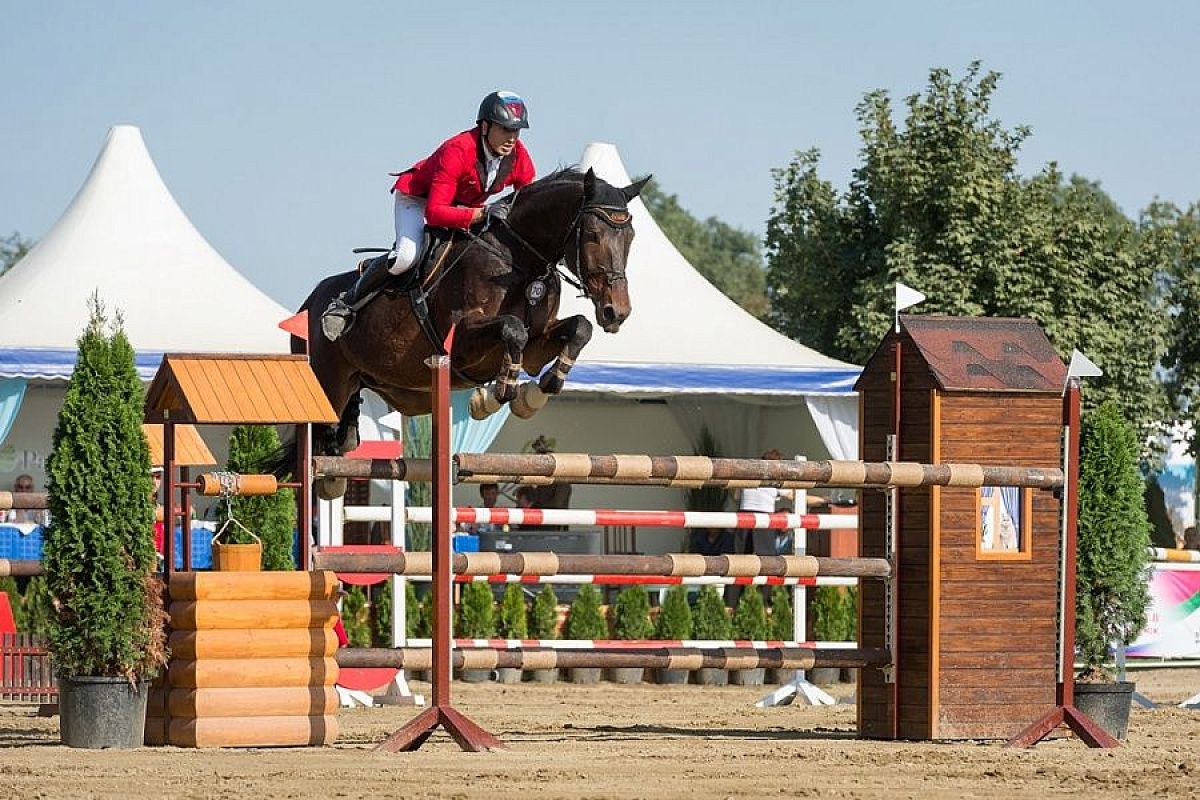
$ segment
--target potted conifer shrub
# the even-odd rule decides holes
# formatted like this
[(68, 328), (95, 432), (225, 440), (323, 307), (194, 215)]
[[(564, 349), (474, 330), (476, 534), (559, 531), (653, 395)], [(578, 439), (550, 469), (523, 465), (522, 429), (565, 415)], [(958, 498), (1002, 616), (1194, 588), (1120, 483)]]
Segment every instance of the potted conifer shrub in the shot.
[[(747, 586), (739, 599), (733, 618), (734, 638), (741, 640), (765, 640), (768, 635), (767, 615), (761, 591), (758, 586)], [(750, 686), (764, 684), (764, 668), (730, 670), (730, 682), (735, 685)]]
[[(557, 632), (558, 620), (558, 600), (551, 584), (545, 584), (535, 597), (530, 610), (529, 629), (531, 638), (538, 640), (550, 640), (558, 638)], [(538, 669), (531, 671), (531, 679), (538, 683), (553, 683), (557, 681), (558, 669)]]
[[(462, 585), (457, 621), (455, 627), (455, 636), (472, 639), (489, 639), (494, 637), (496, 632), (494, 596), (490, 585), (484, 582), (471, 581)], [(492, 670), (462, 669), (460, 677), (467, 682), (484, 682), (490, 679)]]
[(92, 298), (90, 322), (79, 340), (76, 363), (59, 416), (47, 465), (50, 521), (44, 535), (44, 566), (53, 612), (47, 622), (48, 646), (60, 685), (60, 739), (70, 747), (140, 747), (143, 743), (148, 686), (166, 661), (163, 585), (154, 575), (157, 559), (153, 539), (155, 511), (149, 449), (141, 428), (144, 398), (131, 346), (118, 321), (110, 328), (98, 300)]
[[(847, 618), (849, 609), (840, 586), (819, 586), (814, 590), (810, 610), (812, 621), (813, 638), (818, 642), (846, 641), (852, 629), (852, 622)], [(819, 685), (831, 685), (837, 682), (840, 676), (840, 669), (835, 667), (816, 667), (807, 671), (808, 679)]]
[(1108, 666), (1110, 646), (1127, 646), (1145, 626), (1148, 601), (1148, 551), (1152, 528), (1145, 511), (1142, 484), (1138, 468), (1139, 450), (1136, 434), (1113, 401), (1107, 401), (1083, 417), (1081, 431), (1077, 557), (1076, 614), (1076, 643), (1083, 668), (1074, 681), (1075, 705), (1116, 738), (1125, 738), (1134, 687), (1133, 682), (1115, 682)]
[[(721, 641), (733, 639), (732, 625), (721, 595), (714, 585), (702, 585), (699, 591), (693, 612), (693, 637), (698, 640)], [(702, 685), (725, 686), (728, 682), (728, 673), (725, 669), (711, 668), (702, 668), (695, 671), (692, 677), (695, 683)]]
[[(566, 639), (593, 640), (603, 640), (609, 637), (607, 624), (600, 607), (600, 593), (593, 584), (584, 584), (580, 588), (570, 606), (564, 630)], [(568, 673), (572, 683), (598, 683), (601, 677), (602, 669), (597, 667), (569, 668)]]
[[(667, 591), (655, 620), (654, 638), (658, 640), (685, 640), (693, 638), (693, 618), (688, 602), (687, 586), (675, 585)], [(685, 669), (657, 669), (657, 683), (671, 685), (687, 684), (689, 671)]]
[[(500, 636), (506, 639), (523, 640), (528, 638), (527, 610), (523, 587), (515, 582), (507, 585), (501, 600), (499, 618), (499, 628)], [(499, 668), (497, 672), (499, 682), (508, 684), (521, 683), (523, 671), (517, 668)]]
[[(259, 496), (233, 496), (225, 503), (219, 504), (217, 519), (220, 524), (220, 541), (213, 539), (213, 563), (216, 570), (267, 570), (282, 571), (295, 570), (293, 548), (296, 525), (296, 497), (293, 489), (280, 489), (275, 494)], [(276, 427), (267, 425), (238, 425), (231, 434), (226, 470), (235, 473), (254, 473), (280, 449), (280, 439)]]
[[(654, 631), (649, 617), (650, 607), (649, 599), (645, 586), (633, 585), (625, 588), (618, 594), (611, 611), (613, 634), (617, 640), (640, 640), (649, 639)], [(645, 670), (641, 666), (609, 669), (609, 680), (622, 684), (635, 684), (643, 682)]]
[[(791, 601), (791, 588), (783, 586), (773, 586), (770, 594), (769, 635), (770, 640), (789, 642), (794, 641), (794, 611)], [(788, 668), (768, 668), (765, 673), (765, 682), (781, 684), (790, 682), (795, 677), (795, 670)]]

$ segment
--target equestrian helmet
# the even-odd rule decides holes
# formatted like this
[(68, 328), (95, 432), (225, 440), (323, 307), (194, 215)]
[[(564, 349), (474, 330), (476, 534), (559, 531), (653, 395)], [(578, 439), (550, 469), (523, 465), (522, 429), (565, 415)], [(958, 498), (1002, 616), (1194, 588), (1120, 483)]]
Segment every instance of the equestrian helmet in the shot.
[(517, 130), (529, 127), (526, 103), (520, 96), (512, 92), (500, 90), (488, 94), (481, 103), (477, 117), (477, 122), (486, 121), (496, 124), (510, 130)]

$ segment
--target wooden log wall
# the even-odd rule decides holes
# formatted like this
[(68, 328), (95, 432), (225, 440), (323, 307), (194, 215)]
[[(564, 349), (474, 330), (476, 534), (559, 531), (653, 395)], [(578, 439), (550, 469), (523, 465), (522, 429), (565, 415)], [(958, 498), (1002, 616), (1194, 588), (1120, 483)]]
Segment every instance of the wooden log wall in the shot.
[(152, 689), (147, 713), (146, 744), (191, 747), (251, 747), (332, 745), (338, 732), (336, 716), (337, 642), (334, 632), (336, 578), (332, 572), (179, 572), (170, 576), (171, 658), (166, 674)]

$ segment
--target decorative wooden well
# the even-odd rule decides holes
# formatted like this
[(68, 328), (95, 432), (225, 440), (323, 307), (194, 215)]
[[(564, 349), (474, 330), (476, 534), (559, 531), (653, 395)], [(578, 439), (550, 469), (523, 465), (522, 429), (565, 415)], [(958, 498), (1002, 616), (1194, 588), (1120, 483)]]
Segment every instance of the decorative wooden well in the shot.
[(336, 661), (337, 639), (334, 631), (336, 578), (331, 571), (312, 572), (181, 572), (170, 575), (171, 660), (166, 675), (151, 689), (146, 726), (147, 743), (189, 747), (332, 745), (337, 733)]
[[(1060, 547), (1060, 498), (1056, 492), (1035, 489), (934, 487), (895, 490), (898, 580), (894, 590), (895, 670), (861, 672), (858, 728), (862, 737), (920, 739), (1009, 738), (1055, 706), (1058, 613), (1057, 582)], [(856, 386), (860, 396), (860, 448), (864, 461), (900, 460), (927, 463), (978, 463), (1030, 467), (1062, 466), (1064, 364), (1036, 322), (1020, 319), (900, 316), (899, 332), (890, 332), (867, 364)], [(889, 492), (864, 489), (861, 504), (861, 556), (886, 557), (888, 548)], [(888, 590), (879, 583), (864, 581), (860, 589), (860, 641), (863, 646), (888, 647)]]

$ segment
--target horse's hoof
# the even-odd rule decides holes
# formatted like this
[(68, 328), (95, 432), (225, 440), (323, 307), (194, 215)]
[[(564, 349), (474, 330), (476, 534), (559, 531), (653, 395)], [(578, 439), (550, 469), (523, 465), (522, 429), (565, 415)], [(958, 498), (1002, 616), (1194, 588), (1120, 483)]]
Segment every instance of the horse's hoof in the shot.
[(541, 391), (546, 394), (559, 394), (565, 385), (565, 381), (562, 377), (551, 371), (542, 376), (538, 384)]
[(516, 397), (519, 386), (516, 382), (508, 383), (497, 382), (494, 386), (494, 393), (496, 401), (500, 404), (510, 403)]
[(522, 419), (527, 419), (531, 417), (547, 403), (548, 397), (534, 381), (528, 381), (521, 385), (515, 397), (510, 404), (510, 408), (513, 414)]
[(345, 494), (347, 487), (347, 479), (341, 478), (321, 478), (314, 481), (314, 488), (318, 497), (323, 500), (330, 501), (340, 498)]
[(469, 402), (469, 408), (470, 416), (476, 420), (483, 420), (500, 410), (501, 404), (486, 387), (477, 387), (472, 393)]

